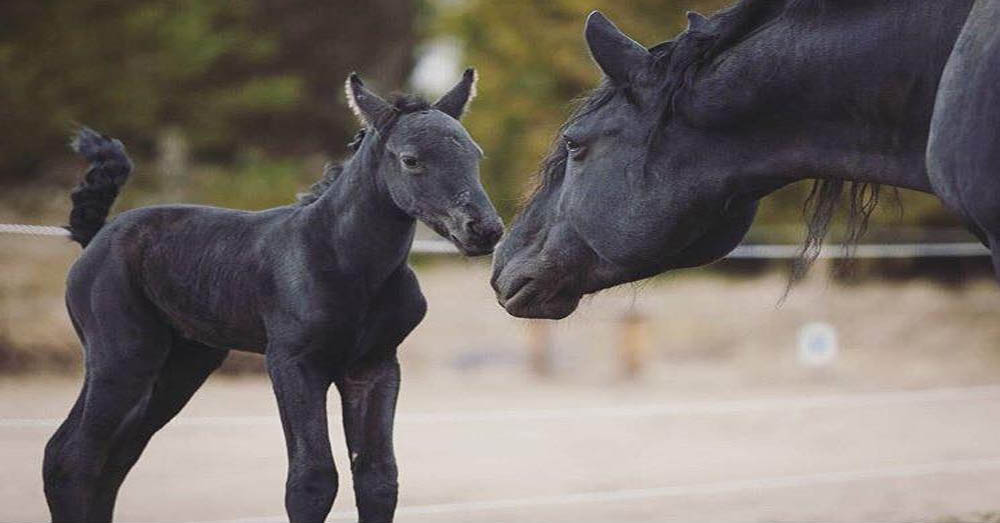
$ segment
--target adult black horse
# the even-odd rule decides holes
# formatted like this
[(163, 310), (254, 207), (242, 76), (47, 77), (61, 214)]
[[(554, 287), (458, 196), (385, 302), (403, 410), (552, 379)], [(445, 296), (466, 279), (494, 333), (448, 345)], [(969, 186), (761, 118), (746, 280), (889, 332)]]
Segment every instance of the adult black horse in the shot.
[(740, 242), (754, 217), (758, 199), (793, 181), (815, 179), (807, 247), (820, 243), (840, 195), (849, 187), (852, 221), (861, 230), (877, 199), (880, 184), (935, 193), (992, 249), (995, 265), (1000, 269), (1000, 27), (1000, 0), (746, 0), (710, 18), (689, 14), (689, 28), (675, 39), (646, 50), (597, 12), (589, 16), (585, 33), (590, 51), (607, 78), (565, 124), (552, 152), (543, 164), (540, 185), (495, 254), (493, 284), (500, 302), (512, 315), (561, 319), (575, 310), (582, 295), (669, 270), (706, 264), (727, 254)]
[(336, 384), (343, 406), (343, 420), (360, 522), (391, 522), (397, 501), (397, 472), (391, 436), (400, 377), (396, 348), (425, 315), (426, 303), (407, 261), (417, 218), (452, 240), (465, 255), (489, 254), (502, 233), (502, 224), (480, 183), (478, 166), (483, 153), (459, 122), (474, 92), (475, 73), (470, 69), (453, 89), (433, 105), (409, 96), (388, 103), (366, 88), (355, 74), (346, 81), (346, 98), (366, 129), (352, 145), (354, 155), (341, 165), (328, 168), (325, 176), (299, 203), (258, 212), (185, 205), (158, 206), (129, 210), (105, 225), (107, 213), (132, 167), (121, 143), (85, 129), (78, 134), (74, 148), (93, 163), (84, 180), (74, 191), (69, 230), (85, 250), (68, 275), (66, 300), (71, 319), (84, 347), (86, 374), (79, 398), (46, 447), (43, 470), (46, 496), (54, 522), (102, 522), (111, 520), (119, 487), (153, 435), (174, 417), (232, 349), (264, 353), (285, 433), (289, 465), (284, 503), (292, 522), (324, 522), (334, 500), (338, 480), (329, 442), (326, 404), (329, 385)]

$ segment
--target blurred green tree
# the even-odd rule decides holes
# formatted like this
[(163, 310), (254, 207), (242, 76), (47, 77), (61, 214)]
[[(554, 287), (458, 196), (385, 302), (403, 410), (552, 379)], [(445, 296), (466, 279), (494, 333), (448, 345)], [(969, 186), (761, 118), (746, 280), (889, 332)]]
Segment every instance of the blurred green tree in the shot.
[(73, 122), (82, 122), (121, 137), (136, 151), (151, 151), (153, 141), (164, 127), (178, 127), (202, 157), (230, 157), (242, 145), (287, 153), (334, 151), (338, 156), (355, 125), (341, 105), (341, 83), (351, 69), (367, 73), (379, 84), (395, 87), (403, 84), (411, 67), (416, 4), (409, 0), (371, 0), (362, 6), (347, 0), (256, 0), (248, 2), (204, 2), (197, 0), (105, 0), (97, 3), (72, 0), (5, 0), (0, 6), (0, 179), (7, 181), (25, 180), (50, 155), (63, 154), (65, 139)]

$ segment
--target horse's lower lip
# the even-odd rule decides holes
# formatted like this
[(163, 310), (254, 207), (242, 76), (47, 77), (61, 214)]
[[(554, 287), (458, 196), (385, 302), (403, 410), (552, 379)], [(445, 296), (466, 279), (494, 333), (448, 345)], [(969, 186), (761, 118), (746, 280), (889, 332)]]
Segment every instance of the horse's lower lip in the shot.
[(532, 282), (532, 278), (525, 277), (515, 280), (509, 287), (506, 292), (501, 295), (498, 295), (499, 300), (501, 301), (501, 305), (504, 305), (512, 300)]
[(575, 310), (579, 300), (571, 297), (569, 292), (557, 292), (550, 295), (545, 294), (543, 289), (539, 289), (536, 280), (527, 279), (517, 287), (512, 287), (512, 292), (508, 293), (508, 297), (500, 300), (501, 305), (512, 315), (525, 318), (552, 319), (563, 319)]
[(518, 309), (522, 306), (527, 305), (524, 301), (530, 303), (530, 300), (534, 297), (529, 284), (533, 281), (527, 278), (523, 283), (517, 282), (520, 284), (510, 292), (504, 300), (503, 298), (501, 305), (506, 309)]

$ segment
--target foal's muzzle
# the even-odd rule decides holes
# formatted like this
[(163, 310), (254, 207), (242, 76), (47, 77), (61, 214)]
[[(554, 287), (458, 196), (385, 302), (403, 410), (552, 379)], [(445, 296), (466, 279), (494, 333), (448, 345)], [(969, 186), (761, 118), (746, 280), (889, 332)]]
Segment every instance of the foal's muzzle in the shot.
[(460, 213), (450, 218), (447, 229), (449, 237), (459, 250), (466, 256), (478, 256), (491, 254), (503, 233), (503, 224), (499, 217), (494, 214), (486, 217), (481, 217), (473, 213)]

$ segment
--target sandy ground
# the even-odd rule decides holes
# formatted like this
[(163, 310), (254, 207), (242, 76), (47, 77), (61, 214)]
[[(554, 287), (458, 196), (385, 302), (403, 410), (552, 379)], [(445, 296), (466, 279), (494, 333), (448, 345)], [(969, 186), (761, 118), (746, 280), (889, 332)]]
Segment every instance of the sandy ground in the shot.
[[(572, 385), (499, 375), (486, 379), (416, 379), (406, 382), (396, 432), (402, 489), (399, 522), (485, 522), (518, 521), (558, 522), (753, 521), (920, 521), (1000, 509), (1000, 386), (865, 391), (829, 384), (740, 392), (689, 392), (668, 384)], [(218, 378), (206, 385), (183, 415), (156, 437), (124, 487), (117, 513), (120, 521), (281, 521), (285, 460), (281, 431), (268, 385), (263, 380)], [(45, 521), (39, 467), (43, 443), (75, 394), (76, 382), (63, 379), (0, 382), (0, 521)], [(341, 491), (332, 520), (350, 520), (353, 501), (342, 435), (333, 429), (336, 458), (341, 469)], [(332, 426), (339, 426), (339, 412), (331, 413)]]
[[(526, 373), (530, 340), (539, 330), (498, 310), (486, 283), (488, 268), (480, 263), (443, 263), (420, 268), (420, 275), (431, 313), (402, 350), (404, 381), (396, 439), (402, 482), (399, 522), (484, 522), (921, 521), (1000, 510), (1000, 322), (996, 321), (1000, 293), (990, 281), (951, 289), (920, 282), (888, 285), (834, 286), (819, 278), (796, 290), (781, 308), (775, 306), (785, 284), (780, 274), (751, 279), (718, 278), (700, 273), (658, 280), (639, 289), (624, 288), (590, 299), (573, 318), (547, 327), (554, 376), (544, 379)], [(263, 379), (214, 377), (177, 421), (159, 433), (123, 488), (118, 514), (120, 521), (281, 521), (285, 453), (272, 395)], [(40, 474), (41, 448), (77, 393), (77, 379), (25, 376), (0, 379), (0, 522), (45, 521)], [(3, 278), (0, 333), (23, 346), (64, 347), (68, 358), (79, 358), (57, 289), (31, 286), (17, 274)], [(819, 320), (837, 331), (840, 353), (828, 368), (804, 368), (796, 359), (796, 337), (803, 324)], [(623, 335), (620, 319), (630, 313), (647, 318), (643, 375), (636, 381), (623, 380), (619, 352)], [(334, 449), (343, 474), (332, 520), (351, 520), (352, 496), (342, 435), (334, 429)], [(45, 270), (56, 274), (66, 269), (61, 262)], [(29, 307), (7, 307), (29, 297)], [(330, 424), (340, 426), (336, 410)]]

